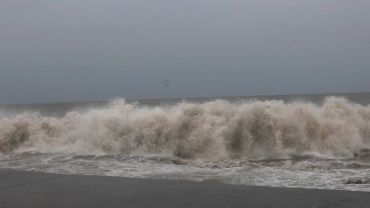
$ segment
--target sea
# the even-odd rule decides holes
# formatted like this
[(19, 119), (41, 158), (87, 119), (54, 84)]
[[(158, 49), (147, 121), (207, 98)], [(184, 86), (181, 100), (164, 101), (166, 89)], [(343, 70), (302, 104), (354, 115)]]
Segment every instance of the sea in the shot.
[(179, 99), (134, 100), (116, 99), (106, 102), (46, 103), (36, 104), (16, 104), (0, 105), (0, 168), (49, 173), (110, 176), (193, 181), (205, 183), (220, 183), (259, 186), (346, 190), (370, 192), (370, 93), (347, 93), (349, 94), (261, 96)]

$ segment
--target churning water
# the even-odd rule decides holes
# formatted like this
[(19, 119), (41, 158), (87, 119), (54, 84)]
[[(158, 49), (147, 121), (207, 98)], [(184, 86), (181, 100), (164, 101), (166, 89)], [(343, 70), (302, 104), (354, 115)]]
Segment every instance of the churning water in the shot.
[(0, 168), (11, 168), (21, 170), (71, 174), (86, 174), (116, 176), (188, 180), (252, 185), (355, 190), (370, 191), (370, 93), (333, 96), (295, 96), (243, 98), (199, 99), (185, 101), (170, 100), (145, 101), (140, 104), (119, 99), (107, 103), (16, 105), (0, 106)]

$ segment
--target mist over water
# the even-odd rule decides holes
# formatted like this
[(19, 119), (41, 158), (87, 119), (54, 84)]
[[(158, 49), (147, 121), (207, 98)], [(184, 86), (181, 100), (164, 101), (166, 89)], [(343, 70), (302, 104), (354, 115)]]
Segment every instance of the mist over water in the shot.
[[(115, 100), (104, 106), (67, 112), (64, 116), (58, 117), (43, 116), (39, 113), (29, 112), (10, 115), (3, 111), (0, 122), (0, 150), (1, 154), (0, 167), (61, 173), (111, 175), (133, 177), (163, 178), (222, 182), (240, 184), (299, 187), (347, 189), (370, 191), (366, 185), (356, 189), (351, 186), (345, 186), (342, 182), (354, 176), (366, 177), (370, 144), (370, 106), (357, 104), (343, 97), (328, 97), (321, 103), (303, 101), (285, 102), (281, 100), (269, 100), (261, 101), (253, 99), (230, 101), (219, 99), (201, 102), (185, 101), (163, 105), (142, 105), (134, 102), (128, 103), (122, 99)], [(307, 176), (317, 174), (313, 179)], [(306, 181), (301, 178), (307, 177)]]

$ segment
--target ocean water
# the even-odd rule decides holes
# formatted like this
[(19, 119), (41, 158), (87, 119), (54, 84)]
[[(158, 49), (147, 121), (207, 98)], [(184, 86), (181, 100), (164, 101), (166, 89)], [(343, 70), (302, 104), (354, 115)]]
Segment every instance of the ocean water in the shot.
[(370, 191), (370, 93), (351, 94), (270, 96), (209, 98), (127, 101), (120, 99), (104, 102), (4, 105), (0, 106), (0, 168), (7, 168), (30, 171), (66, 174), (80, 174), (197, 181), (263, 186), (331, 189), (361, 191)]

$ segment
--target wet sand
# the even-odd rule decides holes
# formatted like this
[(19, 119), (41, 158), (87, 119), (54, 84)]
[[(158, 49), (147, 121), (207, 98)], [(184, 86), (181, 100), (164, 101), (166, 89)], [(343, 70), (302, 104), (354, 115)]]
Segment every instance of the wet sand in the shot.
[(211, 183), (205, 183), (165, 180), (139, 179), (116, 177), (72, 175), (66, 175), (18, 171), (6, 169), (0, 169), (0, 207), (70, 207), (92, 208), (97, 207), (140, 207), (144, 208), (165, 207), (204, 207), (222, 208), (245, 207), (340, 207), (369, 207), (370, 201), (370, 193), (364, 192), (359, 192), (286, 188), (260, 187)]

